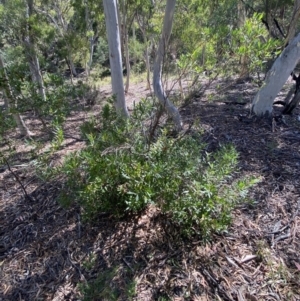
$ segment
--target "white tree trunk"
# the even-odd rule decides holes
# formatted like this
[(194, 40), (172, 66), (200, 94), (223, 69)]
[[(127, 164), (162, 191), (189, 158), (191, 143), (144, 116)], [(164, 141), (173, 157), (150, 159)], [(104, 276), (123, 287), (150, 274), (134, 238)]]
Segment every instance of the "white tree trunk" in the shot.
[(174, 105), (168, 98), (164, 90), (162, 83), (162, 71), (164, 56), (165, 58), (166, 49), (171, 33), (173, 20), (175, 9), (176, 0), (167, 0), (164, 19), (162, 34), (156, 56), (154, 64), (153, 75), (153, 86), (154, 92), (156, 96), (159, 100), (164, 108), (172, 119), (175, 125), (176, 130), (179, 131), (182, 129), (182, 124), (181, 117), (178, 110)]
[(284, 50), (276, 60), (267, 75), (265, 84), (259, 91), (256, 95), (252, 103), (252, 110), (257, 116), (269, 115), (272, 113), (274, 100), (300, 59), (300, 34), (298, 34), (290, 43)]
[(112, 89), (112, 93), (116, 96), (115, 103), (116, 109), (123, 115), (126, 117), (130, 117), (126, 106), (123, 79), (121, 50), (120, 35), (118, 20), (117, 9), (117, 5), (116, 0), (103, 0), (104, 9), (105, 13), (106, 27), (109, 49), (109, 55), (111, 71)]

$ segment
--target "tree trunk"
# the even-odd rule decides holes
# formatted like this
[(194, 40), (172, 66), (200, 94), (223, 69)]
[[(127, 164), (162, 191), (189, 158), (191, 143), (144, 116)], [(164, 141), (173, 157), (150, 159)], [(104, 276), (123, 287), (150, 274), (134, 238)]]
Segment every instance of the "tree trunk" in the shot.
[(78, 75), (73, 61), (71, 52), (71, 48), (69, 45), (67, 46), (69, 51), (68, 60), (70, 68), (70, 71), (75, 78)]
[(252, 103), (252, 110), (256, 115), (260, 116), (269, 115), (272, 113), (274, 100), (284, 84), (297, 64), (300, 58), (300, 34), (298, 34), (283, 51), (281, 54), (276, 60), (267, 75), (265, 84), (262, 88), (256, 95)]
[(300, 89), (298, 89), (298, 90), (294, 95), (291, 101), (286, 104), (282, 112), (282, 114), (291, 114), (293, 110), (297, 107), (300, 101)]
[(163, 107), (167, 112), (172, 119), (175, 125), (176, 130), (178, 131), (182, 130), (182, 126), (181, 117), (178, 110), (174, 105), (168, 98), (163, 88), (162, 81), (162, 71), (164, 56), (165, 58), (166, 49), (171, 33), (173, 20), (175, 9), (176, 0), (167, 0), (163, 25), (163, 28), (161, 37), (154, 64), (153, 75), (153, 83), (154, 93), (161, 103)]
[(150, 61), (149, 56), (150, 58), (149, 49), (149, 48), (147, 40), (146, 41), (145, 58), (146, 65), (147, 79), (147, 89), (151, 90), (150, 91), (150, 93), (152, 93), (151, 89), (150, 74), (151, 74)]
[(237, 8), (237, 24), (238, 28), (240, 28), (244, 26), (246, 19), (246, 9), (245, 5), (242, 1), (238, 1)]
[[(89, 39), (89, 46), (90, 44), (89, 50), (90, 48), (89, 58), (88, 62), (86, 64), (86, 75), (87, 79), (90, 75), (90, 72), (93, 60), (94, 48), (95, 47), (94, 40), (95, 42), (94, 36), (90, 36)], [(85, 19), (86, 27), (88, 31), (92, 31), (93, 30), (92, 25), (90, 21), (90, 16), (89, 12), (88, 5), (87, 1), (85, 1)]]
[[(237, 26), (240, 30), (243, 26), (244, 27), (246, 19), (246, 9), (245, 4), (241, 1), (238, 2), (237, 17)], [(240, 78), (248, 78), (249, 76), (249, 59), (247, 55), (248, 54), (242, 54), (240, 58), (241, 71), (240, 72)]]
[(112, 93), (116, 96), (115, 102), (116, 110), (126, 117), (130, 117), (126, 105), (125, 100), (125, 96), (123, 82), (122, 62), (121, 51), (120, 34), (118, 20), (117, 9), (117, 5), (116, 0), (103, 0), (104, 9), (105, 13), (106, 27), (109, 49), (109, 55), (111, 71), (112, 89)]
[(125, 52), (126, 70), (126, 78), (125, 89), (125, 93), (128, 93), (129, 89), (130, 79), (130, 63), (129, 52), (128, 37), (128, 33), (124, 25), (124, 31), (125, 29), (124, 35), (125, 41), (124, 48)]
[(13, 117), (16, 123), (20, 133), (23, 136), (29, 136), (32, 134), (31, 133), (25, 124), (21, 116), (17, 111), (17, 106), (16, 101), (13, 95), (13, 94), (5, 68), (5, 67), (1, 54), (0, 55), (0, 75), (2, 72), (2, 76), (4, 80), (2, 81), (2, 85), (0, 86), (2, 90), (6, 105), (9, 111), (11, 111)]
[(95, 46), (95, 41), (94, 37), (91, 37), (90, 40), (90, 52), (88, 65), (87, 72), (87, 76), (91, 75), (90, 74), (90, 72), (93, 62), (93, 58)]
[(291, 19), (289, 27), (287, 36), (285, 42), (288, 43), (295, 37), (297, 24), (300, 16), (300, 0), (295, 0), (293, 12), (292, 19)]
[[(140, 29), (142, 33), (144, 43), (146, 47), (145, 50), (145, 60), (147, 76), (147, 89), (149, 89), (151, 93), (151, 89), (150, 73), (151, 75), (150, 60), (149, 47), (148, 43), (149, 43), (146, 33), (144, 22), (137, 17), (137, 21)], [(149, 44), (152, 45), (152, 42)]]
[(40, 96), (43, 101), (46, 101), (46, 96), (44, 84), (40, 68), (38, 57), (35, 48), (34, 42), (34, 38), (31, 31), (30, 24), (28, 24), (28, 23), (33, 11), (33, 0), (27, 0), (26, 5), (26, 18), (27, 22), (26, 27), (26, 36), (24, 40), (24, 44), (29, 65), (30, 68), (32, 81), (37, 84), (38, 89), (39, 93)]
[(125, 1), (123, 0), (122, 3), (122, 25), (123, 43), (124, 52), (126, 68), (127, 73), (126, 74), (125, 93), (128, 93), (130, 80), (130, 63), (129, 54), (128, 35), (128, 31), (127, 26), (128, 28), (126, 12)]
[[(64, 34), (68, 31), (68, 27), (63, 17), (63, 14), (60, 7), (59, 6), (57, 2), (54, 8), (54, 9), (56, 12), (60, 23), (63, 30), (62, 29), (61, 35), (64, 36)], [(75, 78), (78, 75), (72, 58), (72, 47), (67, 40), (66, 44), (68, 52), (68, 64), (70, 67), (70, 71)]]

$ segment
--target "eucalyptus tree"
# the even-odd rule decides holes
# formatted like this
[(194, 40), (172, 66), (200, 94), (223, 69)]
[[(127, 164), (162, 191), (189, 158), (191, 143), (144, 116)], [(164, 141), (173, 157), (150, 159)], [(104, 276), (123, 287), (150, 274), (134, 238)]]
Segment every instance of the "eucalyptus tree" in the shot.
[[(86, 41), (88, 45), (86, 48), (88, 49), (87, 54), (83, 57), (85, 57), (86, 72), (87, 76), (89, 76), (94, 60), (95, 49), (97, 45), (100, 37), (105, 36), (105, 22), (104, 11), (103, 6), (101, 1), (93, 0), (72, 0), (72, 5), (74, 12), (72, 19), (72, 23), (77, 36), (81, 36), (81, 39)], [(81, 45), (82, 48), (82, 42)]]
[[(281, 27), (274, 17), (273, 19), (278, 30), (280, 32), (283, 43), (286, 47), (274, 63), (267, 75), (264, 86), (259, 90), (252, 102), (252, 110), (256, 115), (263, 116), (268, 116), (272, 113), (274, 100), (290, 75), (292, 74), (295, 80), (299, 80), (297, 76), (293, 72), (300, 59), (300, 33), (295, 37), (297, 29), (297, 25), (300, 15), (300, 0), (294, 0), (294, 4), (292, 1), (283, 1), (279, 4), (286, 9), (287, 16), (285, 19), (289, 21), (284, 23), (284, 10), (281, 11), (281, 16), (283, 23), (286, 27), (285, 32)], [(299, 88), (295, 87), (291, 88), (285, 99), (285, 106), (282, 113), (291, 113), (294, 108), (298, 105), (300, 99)], [(269, 26), (268, 22), (266, 26)]]
[(300, 15), (300, 0), (295, 0), (294, 5), (293, 11), (290, 23), (288, 27), (288, 32), (285, 39), (286, 44), (290, 42), (295, 36), (297, 29), (297, 25)]
[(14, 48), (15, 47), (23, 47), (27, 62), (29, 66), (32, 80), (37, 86), (40, 96), (43, 101), (46, 101), (45, 89), (41, 73), (38, 55), (35, 43), (35, 35), (34, 28), (36, 27), (33, 0), (15, 0), (4, 2), (2, 7), (1, 26), (3, 39), (3, 43), (8, 47)]
[(140, 0), (137, 5), (135, 19), (141, 32), (144, 45), (144, 54), (147, 76), (147, 89), (151, 89), (151, 82), (150, 77), (151, 71), (150, 56), (150, 52), (153, 45), (154, 36), (156, 36), (155, 30), (153, 22), (153, 18), (155, 11), (155, 5), (154, 1), (148, 1), (145, 3)]
[[(15, 0), (11, 1), (3, 1), (0, 5), (0, 26), (2, 51), (7, 59), (6, 63), (1, 53), (1, 65), (3, 81), (2, 88), (3, 94), (7, 101), (8, 106), (22, 135), (31, 135), (22, 119), (20, 112), (20, 107), (18, 103), (23, 98), (22, 94), (22, 90), (29, 74), (32, 81), (35, 85), (33, 91), (37, 89), (40, 99), (45, 102), (46, 98), (45, 89), (40, 67), (39, 60), (35, 43), (35, 35), (34, 31), (35, 23), (35, 18), (33, 10), (33, 0)], [(9, 74), (6, 70), (10, 70)]]
[(132, 25), (135, 13), (134, 8), (132, 11), (131, 8), (130, 1), (126, 0), (119, 0), (118, 3), (118, 19), (120, 32), (121, 48), (121, 52), (123, 53), (122, 57), (124, 58), (126, 67), (127, 75), (126, 73), (125, 93), (127, 93), (129, 89), (130, 73), (130, 67), (129, 46), (129, 36), (128, 38), (129, 33), (128, 32)]
[(46, 94), (43, 80), (40, 67), (39, 59), (36, 50), (34, 33), (33, 33), (31, 21), (33, 17), (33, 0), (26, 0), (25, 3), (26, 14), (25, 33), (23, 40), (25, 51), (30, 68), (32, 81), (37, 84), (38, 89), (40, 97), (41, 97), (42, 101), (46, 102)]
[(274, 100), (284, 84), (293, 71), (300, 59), (300, 32), (289, 44), (283, 51), (277, 59), (268, 73), (265, 84), (258, 92), (253, 100), (252, 105), (252, 110), (256, 115), (261, 116), (270, 116), (273, 110), (273, 104)]
[(179, 131), (182, 129), (182, 123), (180, 114), (178, 110), (170, 100), (164, 90), (162, 82), (162, 74), (163, 64), (166, 52), (172, 29), (173, 19), (174, 17), (176, 0), (167, 0), (162, 30), (161, 37), (157, 51), (153, 69), (153, 86), (154, 92), (160, 102), (162, 106), (167, 112), (172, 119), (175, 125), (176, 130)]
[(103, 0), (104, 11), (105, 13), (106, 28), (109, 47), (109, 57), (111, 70), (112, 92), (115, 98), (115, 104), (117, 111), (125, 117), (130, 117), (126, 106), (125, 99), (125, 92), (124, 90), (123, 79), (122, 60), (121, 51), (120, 30), (118, 20), (117, 4), (116, 0)]
[[(55, 27), (57, 36), (56, 42), (59, 43), (62, 49), (57, 50), (61, 52), (65, 59), (67, 64), (69, 67), (72, 75), (77, 76), (77, 72), (74, 61), (74, 52), (77, 50), (75, 46), (76, 41), (75, 39), (76, 35), (71, 21), (74, 15), (74, 9), (72, 5), (72, 1), (70, 0), (58, 1), (60, 0), (46, 0), (36, 5), (35, 10), (40, 14), (44, 15), (47, 19), (50, 24)], [(76, 45), (77, 47), (80, 45)]]

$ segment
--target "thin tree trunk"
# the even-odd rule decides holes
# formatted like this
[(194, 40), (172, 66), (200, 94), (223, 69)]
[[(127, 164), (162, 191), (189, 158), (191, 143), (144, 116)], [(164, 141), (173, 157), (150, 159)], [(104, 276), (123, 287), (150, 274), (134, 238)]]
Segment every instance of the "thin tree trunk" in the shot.
[(286, 103), (286, 104), (282, 112), (282, 114), (291, 114), (295, 108), (299, 105), (300, 99), (300, 89), (298, 89), (298, 90), (294, 95), (291, 101)]
[[(245, 4), (241, 1), (239, 1), (238, 4), (238, 14), (237, 16), (238, 20), (237, 25), (240, 30), (245, 24), (246, 18), (246, 11)], [(241, 69), (240, 74), (240, 78), (248, 78), (249, 76), (249, 59), (247, 55), (245, 54), (243, 54), (240, 58)]]
[[(60, 26), (53, 16), (49, 13), (40, 9), (36, 10), (43, 14), (54, 24), (54, 25), (62, 38), (65, 38), (65, 34), (68, 30), (68, 26), (66, 25), (64, 20), (60, 9), (57, 2), (56, 4), (55, 2), (54, 8), (59, 20)], [(73, 62), (71, 45), (67, 42), (66, 41), (66, 45), (68, 53), (66, 60), (66, 63), (69, 68), (72, 75), (77, 76), (77, 72)]]
[(256, 95), (252, 103), (252, 110), (257, 116), (269, 115), (272, 113), (274, 100), (300, 59), (300, 34), (298, 34), (289, 44), (283, 51), (279, 57), (276, 60), (267, 75), (265, 84), (262, 88)]
[(149, 51), (149, 47), (148, 42), (149, 42), (147, 37), (145, 27), (144, 28), (143, 23), (137, 16), (137, 21), (140, 29), (142, 33), (143, 37), (144, 44), (146, 45), (145, 52), (145, 58), (147, 77), (147, 89), (149, 89), (151, 93), (151, 86), (150, 73), (151, 75), (150, 61), (149, 57), (150, 57)]
[(115, 103), (116, 109), (123, 115), (126, 117), (130, 117), (126, 106), (124, 89), (123, 80), (121, 48), (120, 38), (120, 34), (118, 20), (117, 9), (117, 5), (116, 0), (103, 0), (104, 9), (105, 13), (106, 29), (107, 33), (109, 48), (109, 55), (111, 71), (112, 89), (112, 93), (116, 96)]
[(125, 93), (128, 93), (129, 89), (130, 79), (130, 64), (129, 51), (128, 38), (128, 34), (129, 33), (125, 32), (125, 44), (124, 46), (125, 50), (126, 68), (126, 78), (125, 89)]
[(87, 66), (87, 73), (86, 71), (87, 77), (89, 77), (91, 68), (93, 62), (94, 48), (95, 48), (94, 39), (92, 36), (90, 39), (90, 49), (89, 60)]
[[(90, 46), (89, 48), (90, 50), (88, 63), (86, 65), (86, 74), (87, 78), (89, 77), (91, 68), (93, 62), (93, 58), (95, 43), (95, 36), (91, 36), (90, 38), (89, 36), (89, 42)], [(87, 1), (85, 1), (85, 20), (87, 28), (88, 31), (92, 31), (92, 25), (89, 18), (89, 11)]]
[[(38, 89), (39, 93), (40, 96), (43, 101), (46, 101), (46, 96), (44, 84), (40, 68), (40, 66), (34, 43), (34, 38), (31, 32), (30, 26), (27, 22), (26, 27), (26, 36), (24, 40), (24, 44), (29, 65), (31, 73), (32, 81), (37, 84)], [(31, 16), (33, 11), (33, 0), (27, 0), (26, 5), (27, 3), (26, 10), (26, 17), (28, 23)]]
[(78, 75), (73, 61), (70, 47), (69, 45), (67, 46), (69, 50), (68, 60), (70, 68), (70, 71), (75, 78)]
[(146, 41), (145, 58), (146, 65), (147, 79), (147, 89), (149, 89), (151, 93), (152, 92), (151, 89), (151, 82), (150, 78), (151, 74), (150, 61), (149, 57), (150, 57), (148, 45), (147, 40)]
[(288, 43), (295, 37), (297, 24), (300, 16), (300, 0), (295, 0), (293, 12), (292, 19), (291, 19), (289, 27), (287, 36), (285, 42)]
[(168, 114), (172, 119), (175, 125), (176, 130), (178, 131), (182, 130), (182, 124), (181, 117), (178, 110), (174, 105), (168, 98), (163, 88), (162, 81), (162, 73), (163, 61), (165, 56), (166, 50), (171, 33), (173, 20), (175, 9), (176, 0), (167, 0), (163, 25), (162, 35), (160, 41), (155, 60), (154, 64), (153, 77), (153, 86), (155, 94)]
[(12, 91), (6, 71), (4, 63), (1, 54), (0, 56), (0, 71), (3, 75), (2, 90), (6, 104), (8, 110), (12, 112), (12, 115), (16, 123), (20, 133), (23, 136), (28, 136), (32, 135), (32, 134), (27, 127), (21, 116), (17, 111), (17, 104)]
[[(66, 44), (68, 52), (68, 60), (70, 68), (70, 71), (75, 78), (78, 75), (72, 58), (72, 48), (71, 46), (67, 41)], [(58, 4), (56, 2), (55, 9), (59, 20), (63, 29), (63, 33), (60, 34), (63, 36), (64, 36), (64, 33), (68, 31), (68, 29), (63, 17), (63, 15), (60, 8)]]
[(122, 32), (121, 38), (124, 55), (125, 62), (127, 74), (126, 74), (125, 93), (128, 93), (130, 81), (130, 71), (129, 52), (128, 37), (128, 33), (127, 26), (128, 28), (126, 12), (125, 0), (122, 0), (121, 2), (122, 4), (122, 8), (121, 6), (122, 12), (122, 16), (121, 29), (122, 27), (121, 34)]
[[(132, 39), (135, 46), (136, 43), (136, 31), (134, 22), (135, 18), (134, 16), (132, 24)], [(136, 56), (134, 56), (133, 59), (133, 64), (135, 67), (137, 62), (136, 60)]]

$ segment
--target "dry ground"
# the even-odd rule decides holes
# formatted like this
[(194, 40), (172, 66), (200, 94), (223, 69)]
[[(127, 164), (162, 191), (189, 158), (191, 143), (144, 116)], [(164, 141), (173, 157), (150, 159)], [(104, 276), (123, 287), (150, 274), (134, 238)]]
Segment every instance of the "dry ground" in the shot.
[[(239, 167), (241, 174), (255, 175), (262, 180), (252, 190), (249, 197), (254, 202), (240, 205), (233, 213), (233, 223), (226, 233), (205, 244), (198, 239), (186, 240), (179, 237), (177, 232), (160, 213), (156, 208), (150, 207), (139, 215), (129, 217), (123, 220), (115, 220), (108, 216), (100, 216), (97, 224), (90, 225), (82, 223), (79, 208), (64, 209), (55, 200), (63, 186), (59, 180), (51, 183), (42, 182), (34, 172), (31, 163), (31, 144), (17, 143), (15, 155), (10, 159), (10, 171), (7, 166), (0, 166), (0, 300), (27, 300), (84, 300), (120, 300), (236, 300), (240, 301), (275, 300), (300, 300), (300, 123), (298, 119), (299, 109), (290, 117), (275, 119), (271, 121), (258, 119), (250, 115), (246, 105), (258, 89), (248, 82), (215, 81), (200, 98), (195, 96), (190, 103), (180, 110), (186, 125), (197, 119), (203, 128), (203, 138), (209, 151), (227, 143), (234, 144), (240, 155)], [(53, 164), (58, 164), (65, 154), (85, 146), (78, 134), (78, 126), (92, 114), (99, 114), (99, 105), (95, 106), (86, 111), (73, 111), (66, 125), (66, 139), (62, 147), (53, 158)], [(143, 84), (137, 84), (127, 96), (131, 103), (147, 93)], [(27, 116), (27, 123), (38, 128), (38, 122)], [(81, 284), (90, 286), (83, 294), (79, 288)], [(29, 196), (25, 197), (19, 182), (23, 184)], [(11, 139), (17, 141), (17, 134), (11, 133)], [(275, 108), (275, 114), (279, 114), (280, 108)]]

